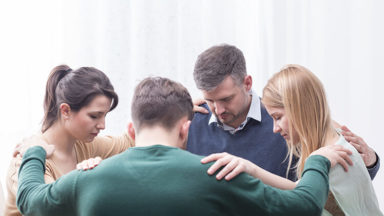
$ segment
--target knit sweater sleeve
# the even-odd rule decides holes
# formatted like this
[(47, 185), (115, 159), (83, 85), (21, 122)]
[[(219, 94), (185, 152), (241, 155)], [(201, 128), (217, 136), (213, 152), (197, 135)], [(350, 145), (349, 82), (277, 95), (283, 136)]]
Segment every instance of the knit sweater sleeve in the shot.
[(46, 152), (42, 147), (36, 146), (27, 150), (23, 157), (22, 163), (19, 170), (19, 183), (16, 202), (20, 212), (24, 215), (74, 215), (74, 213), (69, 211), (74, 208), (72, 206), (75, 201), (74, 190), (77, 176), (75, 172), (73, 172), (59, 179), (55, 182), (51, 184), (45, 184), (44, 180), (45, 162)]
[[(329, 190), (328, 175), (330, 164), (329, 160), (322, 156), (315, 155), (307, 159), (303, 173), (302, 178), (297, 186), (292, 190), (282, 190), (263, 184), (259, 179), (253, 179), (253, 184), (241, 178), (236, 182), (246, 182), (245, 184), (236, 189), (238, 203), (241, 203), (243, 209), (248, 209), (244, 215), (251, 215), (256, 213), (262, 215), (321, 215), (323, 207), (326, 202)], [(250, 176), (244, 176), (250, 178)]]

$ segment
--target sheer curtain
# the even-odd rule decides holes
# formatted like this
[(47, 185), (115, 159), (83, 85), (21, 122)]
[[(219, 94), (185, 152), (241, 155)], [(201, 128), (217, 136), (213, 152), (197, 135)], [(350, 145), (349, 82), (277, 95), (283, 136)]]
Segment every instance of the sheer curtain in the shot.
[[(134, 86), (143, 78), (149, 75), (169, 77), (184, 84), (195, 98), (201, 96), (194, 84), (192, 73), (197, 55), (212, 45), (227, 43), (235, 45), (243, 51), (247, 61), (248, 73), (252, 75), (255, 89), (259, 94), (269, 77), (284, 65), (290, 63), (302, 64), (312, 70), (322, 81), (327, 91), (333, 118), (342, 124), (346, 124), (361, 137), (383, 157), (384, 149), (380, 135), (384, 118), (381, 113), (383, 106), (384, 79), (382, 67), (384, 44), (384, 28), (382, 24), (384, 1), (362, 0), (317, 1), (297, 0), (245, 0), (241, 1), (219, 0), (197, 0), (193, 1), (173, 0), (136, 0), (38, 1), (16, 1), (0, 1), (0, 40), (1, 82), (0, 89), (2, 101), (0, 108), (3, 117), (0, 132), (3, 141), (1, 155), (0, 177), (3, 183), (13, 146), (23, 138), (39, 130), (39, 125), (43, 115), (42, 104), (45, 82), (50, 69), (63, 62), (74, 68), (82, 66), (94, 66), (104, 71), (110, 78), (120, 96), (120, 103), (117, 109), (108, 115), (106, 134), (119, 134), (125, 131), (126, 125), (130, 118), (130, 101)], [(384, 196), (378, 192), (384, 191), (384, 176), (381, 170), (373, 182), (383, 210)]]

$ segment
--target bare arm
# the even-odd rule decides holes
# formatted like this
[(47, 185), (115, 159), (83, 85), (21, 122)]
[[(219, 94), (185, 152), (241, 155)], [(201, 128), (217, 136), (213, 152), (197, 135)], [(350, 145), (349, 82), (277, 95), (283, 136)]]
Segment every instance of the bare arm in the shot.
[[(230, 180), (239, 174), (243, 172), (247, 173), (252, 176), (259, 179), (264, 183), (274, 187), (286, 190), (292, 189), (296, 187), (296, 183), (269, 172), (263, 169), (249, 161), (245, 159), (226, 153), (215, 153), (217, 154), (212, 154), (202, 159), (201, 162), (204, 163), (215, 161), (215, 162), (207, 171), (209, 175), (212, 175), (222, 167), (224, 167), (217, 173), (216, 178), (219, 180), (224, 177), (226, 180)], [(352, 162), (348, 155), (352, 154), (352, 152), (340, 146), (335, 145), (331, 145), (319, 149), (313, 152), (311, 155), (320, 155), (325, 157), (331, 161), (331, 167), (335, 166), (338, 163), (343, 166), (346, 172), (348, 169), (348, 164), (352, 165)]]

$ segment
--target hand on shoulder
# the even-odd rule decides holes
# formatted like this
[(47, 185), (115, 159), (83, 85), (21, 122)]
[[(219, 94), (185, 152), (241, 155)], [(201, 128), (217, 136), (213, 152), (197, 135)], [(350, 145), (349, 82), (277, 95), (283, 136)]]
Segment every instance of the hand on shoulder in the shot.
[(22, 142), (18, 143), (15, 147), (13, 154), (13, 157), (16, 157), (18, 155), (20, 155), (22, 157), (28, 149), (34, 146), (41, 146), (46, 152), (46, 156), (47, 158), (51, 157), (55, 149), (55, 146), (51, 144), (48, 144), (44, 139), (41, 134), (36, 134), (38, 135), (33, 135), (29, 137), (23, 139)]

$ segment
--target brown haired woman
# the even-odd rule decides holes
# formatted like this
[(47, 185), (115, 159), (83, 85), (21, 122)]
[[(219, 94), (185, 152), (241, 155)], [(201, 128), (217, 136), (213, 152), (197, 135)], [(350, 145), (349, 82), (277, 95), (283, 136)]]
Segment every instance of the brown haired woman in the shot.
[[(45, 182), (49, 183), (53, 182), (63, 175), (75, 169), (77, 164), (84, 160), (97, 157), (106, 158), (119, 153), (132, 146), (133, 142), (126, 133), (120, 137), (97, 136), (99, 132), (105, 128), (105, 118), (108, 112), (114, 109), (118, 103), (118, 97), (114, 89), (107, 76), (101, 71), (92, 67), (84, 67), (74, 70), (65, 65), (59, 65), (52, 70), (47, 81), (44, 103), (44, 117), (41, 132), (29, 140), (29, 143), (37, 142), (52, 144), (54, 151), (51, 157), (46, 161)], [(16, 206), (16, 197), (18, 177), (18, 170), (21, 163), (21, 156), (17, 155), (11, 162), (6, 180), (8, 195), (5, 208), (5, 215), (21, 215)]]

